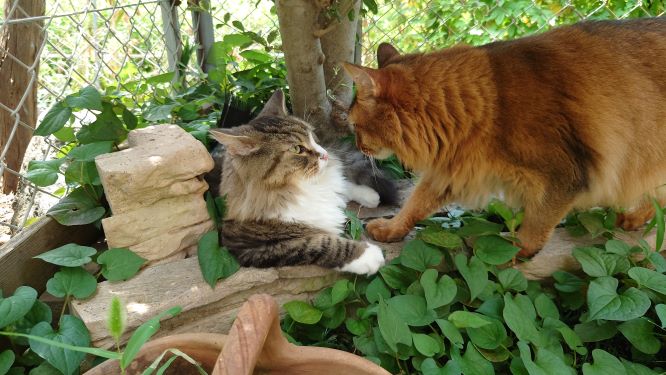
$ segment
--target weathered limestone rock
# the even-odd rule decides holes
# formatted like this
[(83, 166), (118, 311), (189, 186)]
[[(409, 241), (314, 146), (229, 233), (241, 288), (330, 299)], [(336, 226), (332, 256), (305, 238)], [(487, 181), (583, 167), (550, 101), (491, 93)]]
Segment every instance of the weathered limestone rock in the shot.
[(209, 186), (199, 177), (213, 168), (213, 161), (205, 147), (180, 127), (173, 125), (158, 125), (131, 131), (128, 137), (128, 149), (115, 153), (102, 155), (96, 158), (96, 163), (105, 192), (114, 216), (107, 218), (102, 221), (109, 247), (127, 247), (151, 262), (168, 259), (184, 258), (185, 250), (194, 247), (201, 236), (215, 227), (209, 217), (203, 195)]
[(214, 165), (209, 153), (203, 145), (180, 127), (175, 125), (157, 125), (131, 131), (128, 136), (129, 148), (115, 153), (100, 155), (95, 160), (106, 195), (112, 210), (115, 215), (140, 207), (144, 207), (165, 198), (190, 194), (199, 194), (207, 191), (207, 184), (196, 177), (211, 170)]

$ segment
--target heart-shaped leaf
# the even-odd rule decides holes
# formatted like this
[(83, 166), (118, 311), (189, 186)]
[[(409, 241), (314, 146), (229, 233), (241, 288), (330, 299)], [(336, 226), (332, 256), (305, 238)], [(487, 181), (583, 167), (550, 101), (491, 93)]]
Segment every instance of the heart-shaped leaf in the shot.
[(97, 252), (95, 248), (70, 243), (36, 256), (35, 257), (43, 260), (49, 263), (66, 267), (76, 267), (84, 265), (92, 261), (91, 257)]
[(412, 342), (412, 333), (402, 317), (390, 306), (385, 301), (380, 301), (377, 319), (380, 333), (383, 338), (392, 351), (396, 353), (398, 352), (397, 344), (403, 344), (411, 346)]
[(11, 324), (24, 317), (31, 309), (37, 298), (37, 293), (33, 288), (26, 286), (20, 286), (14, 292), (13, 296), (6, 298), (0, 298), (0, 329)]
[(40, 124), (35, 131), (33, 135), (48, 136), (61, 129), (67, 122), (72, 114), (72, 110), (63, 103), (58, 101), (47, 113)]
[(390, 298), (387, 302), (391, 309), (400, 316), (403, 322), (410, 326), (424, 326), (433, 322), (437, 317), (436, 313), (432, 310), (427, 308), (426, 299), (420, 296), (406, 294), (408, 295), (400, 295)]
[(425, 271), (428, 267), (437, 265), (441, 262), (443, 255), (439, 250), (427, 244), (424, 241), (416, 239), (409, 242), (405, 245), (400, 255), (401, 263), (404, 266), (421, 272)]
[(302, 301), (295, 300), (284, 304), (284, 308), (292, 319), (297, 322), (310, 325), (315, 324), (321, 319), (323, 312), (307, 303)]
[(477, 313), (460, 310), (452, 313), (448, 316), (448, 320), (452, 323), (458, 328), (478, 328), (487, 325), (491, 324), (491, 320), (489, 318)]
[(497, 235), (485, 235), (477, 238), (474, 242), (474, 249), (475, 255), (485, 263), (493, 265), (499, 265), (511, 261), (520, 250), (520, 248), (514, 246), (507, 240)]
[(87, 86), (79, 91), (78, 93), (70, 95), (65, 98), (65, 102), (69, 107), (81, 109), (102, 110), (102, 99), (100, 94), (95, 87), (91, 86)]
[(38, 186), (43, 187), (53, 185), (57, 180), (60, 167), (64, 161), (64, 159), (55, 159), (53, 160), (42, 161), (34, 160), (30, 161), (28, 165), (28, 170), (26, 176), (26, 178)]
[(534, 301), (534, 305), (539, 316), (543, 318), (549, 317), (553, 319), (558, 319), (560, 318), (558, 309), (554, 302), (545, 294), (542, 293), (537, 296)]
[(637, 350), (647, 354), (656, 354), (661, 348), (661, 342), (655, 337), (653, 332), (654, 326), (651, 322), (644, 318), (637, 318), (621, 323), (617, 328)]
[(102, 274), (108, 281), (117, 281), (126, 280), (135, 275), (146, 261), (135, 253), (127, 248), (113, 248), (104, 252), (98, 256), (97, 261), (102, 267)]
[(464, 341), (462, 336), (460, 332), (456, 326), (448, 320), (442, 319), (437, 319), (436, 322), (442, 332), (446, 338), (450, 341), (452, 345), (460, 349), (463, 347)]
[(0, 374), (7, 374), (12, 366), (14, 362), (15, 358), (15, 356), (12, 350), (6, 350), (0, 353)]
[(471, 341), (478, 347), (489, 350), (493, 350), (499, 347), (507, 337), (506, 330), (501, 322), (495, 319), (487, 318), (490, 323), (477, 328), (470, 327), (466, 329)]
[(521, 272), (516, 269), (512, 268), (508, 268), (500, 271), (497, 276), (499, 281), (502, 286), (503, 290), (525, 291), (527, 288), (528, 284), (527, 280)]
[(640, 286), (646, 287), (657, 292), (661, 294), (666, 294), (666, 275), (646, 268), (640, 267), (634, 267), (628, 270), (628, 274), (631, 278), (637, 281)]
[(467, 262), (467, 258), (461, 254), (457, 254), (454, 259), (454, 263), (466, 282), (470, 290), (470, 300), (474, 300), (486, 287), (488, 283), (488, 272), (485, 264), (475, 256), (472, 256), (469, 260), (469, 265)]
[(419, 232), (418, 237), (425, 242), (429, 244), (441, 247), (448, 248), (452, 249), (461, 247), (463, 243), (462, 238), (456, 234), (450, 232), (444, 231), (440, 228), (436, 227), (429, 227)]
[(585, 273), (593, 277), (611, 276), (620, 272), (625, 272), (630, 268), (630, 264), (627, 258), (624, 256), (606, 252), (604, 250), (592, 247), (574, 248), (573, 255), (581, 265)]
[(495, 373), (492, 363), (485, 359), (469, 341), (466, 348), (465, 354), (461, 357), (459, 353), (459, 349), (455, 347), (451, 349), (451, 358), (458, 366), (462, 370), (463, 374), (486, 375), (494, 375)]
[(101, 197), (101, 187), (89, 188), (80, 187), (73, 190), (70, 194), (48, 210), (47, 214), (52, 217), (61, 224), (68, 226), (90, 224), (102, 218), (105, 214), (106, 210), (99, 201), (95, 200), (92, 196)]
[(420, 279), (420, 283), (423, 288), (428, 309), (435, 309), (439, 307), (444, 306), (452, 302), (456, 295), (457, 291), (457, 287), (453, 279), (447, 275), (444, 275), (437, 281), (438, 272), (433, 269), (427, 269), (422, 275)]
[(568, 374), (575, 375), (576, 371), (565, 363), (559, 356), (545, 348), (540, 348), (537, 353), (536, 359), (534, 362), (531, 357), (531, 351), (528, 344), (522, 341), (521, 340), (518, 344), (520, 356), (524, 364), (530, 375), (541, 375), (560, 374), (564, 375)]
[[(90, 345), (90, 337), (88, 331), (82, 321), (78, 318), (68, 315), (64, 315), (60, 321), (60, 325), (58, 330), (54, 331), (50, 324), (46, 322), (42, 322), (36, 325), (31, 331), (31, 335), (37, 336), (58, 342), (76, 346), (86, 347)], [(30, 348), (56, 368), (66, 375), (72, 374), (78, 370), (81, 363), (85, 356), (85, 353), (74, 351), (53, 346), (30, 338)]]
[(414, 345), (417, 351), (427, 357), (432, 357), (441, 350), (440, 344), (437, 340), (430, 336), (425, 334), (417, 333), (413, 333), (412, 337)]
[[(518, 301), (525, 301), (525, 299), (521, 299), (519, 294), (514, 300), (509, 293), (506, 293), (504, 297), (504, 306), (503, 315), (505, 322), (510, 329), (515, 333), (519, 340), (524, 341), (528, 341), (533, 343), (537, 343), (540, 341), (540, 337), (534, 318), (535, 314), (524, 306), (525, 303)], [(530, 300), (526, 297), (528, 302)]]
[(617, 294), (618, 280), (612, 277), (599, 277), (592, 281), (589, 286), (587, 297), (589, 308), (589, 320), (599, 319), (625, 321), (637, 318), (644, 315), (651, 305), (650, 300), (646, 294), (633, 287), (627, 289), (621, 294)]
[(49, 279), (46, 286), (49, 293), (57, 297), (73, 296), (78, 299), (84, 299), (92, 295), (95, 291), (97, 287), (97, 281), (95, 277), (89, 274), (86, 270), (81, 267), (65, 267), (55, 274), (53, 278)]
[(382, 279), (376, 276), (368, 285), (365, 292), (366, 293), (366, 297), (370, 303), (375, 303), (382, 299), (387, 300), (391, 295), (390, 291)]
[(621, 362), (616, 357), (601, 349), (596, 349), (592, 351), (594, 363), (584, 363), (582, 367), (583, 375), (607, 375), (611, 374), (616, 375), (625, 375), (627, 374), (625, 369)]

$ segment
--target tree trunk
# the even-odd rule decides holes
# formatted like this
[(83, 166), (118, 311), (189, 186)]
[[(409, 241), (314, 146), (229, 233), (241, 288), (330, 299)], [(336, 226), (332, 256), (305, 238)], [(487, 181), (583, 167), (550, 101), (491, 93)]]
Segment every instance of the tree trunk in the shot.
[[(318, 136), (324, 140), (332, 140), (348, 134), (345, 112), (352, 101), (352, 81), (341, 68), (340, 62), (353, 62), (360, 0), (341, 0), (337, 1), (323, 0), (277, 0), (276, 4), (284, 52), (293, 111), (295, 115), (303, 118), (315, 126)], [(339, 19), (326, 17), (334, 7), (339, 12)], [(348, 17), (351, 11), (354, 16), (351, 21)]]
[[(39, 63), (39, 56), (43, 40), (42, 21), (35, 21), (12, 23), (12, 21), (24, 18), (44, 15), (45, 5), (43, 0), (18, 0), (12, 1), (6, 0), (4, 9), (5, 23), (0, 31), (0, 78), (3, 88), (0, 92), (0, 102), (5, 108), (0, 107), (0, 150), (5, 153), (4, 161), (8, 169), (19, 172), (25, 151), (32, 136), (32, 130), (36, 125), (38, 115), (37, 106), (37, 82)], [(7, 194), (16, 190), (19, 178), (8, 170), (4, 170), (3, 177), (3, 193)], [(15, 114), (6, 110), (6, 108), (13, 110), (18, 109)]]

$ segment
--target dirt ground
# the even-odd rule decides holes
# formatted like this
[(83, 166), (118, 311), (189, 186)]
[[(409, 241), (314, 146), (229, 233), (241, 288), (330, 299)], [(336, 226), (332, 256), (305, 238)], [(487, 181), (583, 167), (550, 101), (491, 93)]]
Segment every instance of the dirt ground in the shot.
[[(14, 194), (5, 195), (0, 193), (0, 223), (10, 223), (12, 219), (13, 212), (12, 205), (14, 198)], [(10, 238), (10, 227), (5, 225), (0, 225), (0, 246), (4, 245)]]

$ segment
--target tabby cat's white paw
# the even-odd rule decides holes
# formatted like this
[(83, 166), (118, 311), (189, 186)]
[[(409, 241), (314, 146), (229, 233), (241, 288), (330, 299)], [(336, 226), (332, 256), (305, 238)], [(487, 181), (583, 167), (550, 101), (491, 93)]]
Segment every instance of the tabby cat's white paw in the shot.
[(380, 197), (378, 193), (373, 189), (367, 186), (363, 185), (359, 185), (351, 184), (349, 190), (350, 199), (355, 201), (361, 205), (370, 208), (374, 208), (378, 206), (380, 202)]
[(341, 271), (349, 272), (359, 274), (371, 275), (377, 272), (381, 266), (385, 264), (384, 256), (381, 248), (373, 244), (367, 243), (367, 246), (361, 256), (347, 264), (346, 264), (338, 269)]

